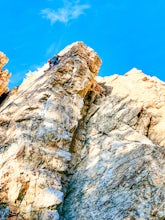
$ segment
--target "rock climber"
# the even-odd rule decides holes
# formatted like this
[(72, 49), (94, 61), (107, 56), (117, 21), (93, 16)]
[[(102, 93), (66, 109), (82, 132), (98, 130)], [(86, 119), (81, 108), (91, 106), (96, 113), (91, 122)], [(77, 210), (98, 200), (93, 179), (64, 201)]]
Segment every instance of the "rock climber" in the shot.
[(57, 54), (56, 54), (52, 57), (54, 58), (48, 59), (49, 67), (46, 71), (45, 69), (44, 72), (49, 71), (49, 70), (60, 62), (60, 57), (63, 57)]
[(57, 65), (60, 61), (60, 56), (57, 54), (55, 54), (54, 57), (48, 60), (49, 65), (49, 69), (47, 70), (50, 70), (53, 66)]

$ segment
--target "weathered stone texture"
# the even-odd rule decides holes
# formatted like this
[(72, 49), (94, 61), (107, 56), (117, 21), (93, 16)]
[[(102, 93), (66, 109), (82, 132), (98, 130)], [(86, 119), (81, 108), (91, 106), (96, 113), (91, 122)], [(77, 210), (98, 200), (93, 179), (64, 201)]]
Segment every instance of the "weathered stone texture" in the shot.
[(63, 56), (59, 64), (49, 71), (31, 74), (18, 88), (14, 90), (4, 102), (0, 109), (0, 140), (1, 144), (0, 153), (0, 200), (3, 205), (1, 210), (3, 210), (2, 214), (11, 216), (18, 216), (22, 219), (58, 219), (59, 217), (56, 207), (63, 202), (63, 195), (61, 181), (62, 174), (66, 170), (71, 157), (69, 150), (73, 135), (82, 116), (82, 111), (84, 104), (84, 97), (92, 85), (94, 78), (98, 71), (101, 62), (98, 56), (91, 48), (87, 47), (81, 42), (73, 43), (67, 50), (61, 52)]
[(2, 69), (5, 64), (7, 64), (8, 60), (8, 59), (4, 53), (2, 52), (0, 52), (0, 97), (4, 92), (5, 94), (8, 90), (8, 83), (10, 75), (6, 69), (4, 70)]
[(27, 79), (16, 89), (9, 94), (0, 106), (0, 219), (7, 220), (22, 219), (29, 220), (58, 220), (86, 220), (91, 219), (104, 220), (165, 220), (165, 87), (165, 83), (154, 77), (150, 77), (134, 68), (123, 76), (115, 75), (108, 77), (96, 77), (101, 61), (96, 53), (79, 41), (67, 47), (60, 52), (61, 62), (51, 70), (46, 72), (41, 71), (29, 75)]
[(80, 127), (72, 147), (74, 156), (74, 161), (71, 167), (74, 171), (70, 181), (61, 214), (61, 219), (70, 220), (84, 219), (115, 220), (132, 219), (147, 220), (165, 219), (165, 153), (164, 149), (165, 145), (164, 141), (165, 139), (165, 116), (164, 112), (165, 104), (165, 84), (157, 79), (147, 76), (140, 71), (133, 69), (124, 76), (120, 76), (116, 75), (98, 79), (107, 90), (107, 96), (97, 98), (90, 108), (86, 117)]

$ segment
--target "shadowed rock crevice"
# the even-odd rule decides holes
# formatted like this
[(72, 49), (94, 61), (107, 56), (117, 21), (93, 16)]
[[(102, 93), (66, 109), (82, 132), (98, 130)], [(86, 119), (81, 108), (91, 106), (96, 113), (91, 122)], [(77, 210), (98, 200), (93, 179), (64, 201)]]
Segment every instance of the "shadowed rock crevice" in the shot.
[(152, 123), (151, 121), (152, 119), (151, 113), (150, 115), (147, 111), (147, 110), (142, 108), (140, 112), (139, 112), (137, 116), (138, 118), (135, 129), (139, 132), (141, 133), (150, 139), (149, 134), (149, 130)]
[[(81, 112), (83, 118), (78, 121), (78, 125), (75, 131), (70, 145), (69, 151), (72, 155), (72, 160), (71, 160), (65, 173), (63, 174), (61, 182), (62, 182), (63, 187), (64, 197), (66, 196), (69, 190), (68, 188), (68, 184), (70, 180), (72, 175), (74, 172), (79, 161), (82, 161), (82, 155), (79, 155), (83, 147), (86, 140), (86, 116), (88, 115), (88, 111), (94, 101), (98, 98), (105, 96), (105, 91), (99, 84), (98, 86), (96, 81), (95, 80), (90, 89), (87, 93), (84, 98), (84, 105)], [(61, 217), (62, 215), (62, 206), (61, 204), (58, 208), (60, 212)], [(77, 146), (77, 142), (79, 142), (79, 143)], [(81, 139), (78, 138), (81, 136)]]
[(6, 100), (9, 95), (9, 92), (6, 92), (4, 93), (0, 96), (0, 107), (2, 105), (5, 100), (5, 98)]

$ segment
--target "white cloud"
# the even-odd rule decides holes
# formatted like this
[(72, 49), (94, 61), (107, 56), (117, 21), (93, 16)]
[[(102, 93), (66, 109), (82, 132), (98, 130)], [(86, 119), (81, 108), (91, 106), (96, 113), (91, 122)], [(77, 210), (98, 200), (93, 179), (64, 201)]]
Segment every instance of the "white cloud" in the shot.
[(79, 1), (76, 2), (78, 3), (74, 3), (74, 4), (67, 1), (65, 1), (65, 4), (63, 8), (59, 8), (58, 10), (54, 10), (49, 8), (46, 8), (42, 10), (41, 11), (42, 16), (47, 19), (50, 20), (51, 24), (53, 24), (58, 21), (61, 22), (66, 23), (70, 20), (78, 18), (81, 14), (84, 14), (84, 10), (90, 8), (90, 5), (88, 4), (78, 4)]

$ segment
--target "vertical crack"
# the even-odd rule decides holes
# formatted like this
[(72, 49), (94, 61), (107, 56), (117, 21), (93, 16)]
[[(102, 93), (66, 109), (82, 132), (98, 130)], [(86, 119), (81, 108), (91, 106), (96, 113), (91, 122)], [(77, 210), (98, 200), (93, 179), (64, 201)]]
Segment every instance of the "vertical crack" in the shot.
[[(84, 99), (84, 105), (81, 113), (83, 117), (81, 118), (83, 119), (79, 120), (78, 125), (74, 133), (71, 144), (70, 145), (70, 150), (69, 150), (72, 155), (72, 159), (68, 167), (68, 168), (63, 175), (61, 181), (63, 187), (64, 197), (64, 201), (65, 203), (65, 199), (70, 192), (70, 190), (68, 187), (70, 181), (78, 164), (82, 161), (85, 156), (86, 155), (81, 155), (80, 153), (83, 147), (86, 140), (86, 117), (90, 108), (90, 107), (98, 97), (103, 97), (101, 96), (105, 95), (105, 89), (104, 89), (95, 81), (91, 88), (87, 93)], [(63, 204), (58, 205), (57, 209), (59, 213), (60, 217), (61, 220), (64, 219), (63, 214)]]

